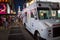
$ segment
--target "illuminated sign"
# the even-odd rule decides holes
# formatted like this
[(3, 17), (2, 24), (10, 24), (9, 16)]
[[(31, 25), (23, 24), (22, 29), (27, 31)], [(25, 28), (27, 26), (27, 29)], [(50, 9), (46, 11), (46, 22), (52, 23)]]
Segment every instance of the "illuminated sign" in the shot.
[(9, 2), (9, 0), (0, 0), (0, 2)]
[(30, 5), (34, 3), (35, 1), (36, 0), (31, 0), (31, 1), (26, 4), (29, 5)]
[(32, 0), (29, 4), (32, 5), (30, 4), (34, 3), (34, 0)]
[(0, 3), (0, 14), (6, 14), (7, 12), (7, 8), (6, 4), (2, 3)]

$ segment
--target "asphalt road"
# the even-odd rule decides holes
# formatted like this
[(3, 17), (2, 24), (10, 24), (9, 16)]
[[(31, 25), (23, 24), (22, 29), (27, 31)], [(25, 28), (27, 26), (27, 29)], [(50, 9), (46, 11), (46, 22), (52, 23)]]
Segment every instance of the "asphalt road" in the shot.
[(8, 40), (8, 31), (3, 30), (1, 31), (0, 32), (0, 40)]
[(15, 25), (11, 25), (10, 29), (7, 31), (8, 30), (4, 30), (0, 31), (0, 40), (34, 40), (34, 39), (30, 33), (26, 30), (24, 28), (22, 25), (22, 23), (17, 23), (17, 25), (13, 24)]
[(25, 31), (24, 27), (21, 22), (19, 23), (16, 24), (18, 25), (12, 25), (9, 31), (8, 38), (8, 40), (34, 40), (34, 39), (30, 33), (26, 30)]
[(14, 27), (11, 27), (8, 37), (8, 40), (34, 40), (34, 39), (30, 33), (26, 30), (25, 30), (23, 26), (18, 26)]
[(24, 36), (20, 28), (21, 27), (12, 27), (10, 30), (8, 37), (8, 40), (25, 40)]

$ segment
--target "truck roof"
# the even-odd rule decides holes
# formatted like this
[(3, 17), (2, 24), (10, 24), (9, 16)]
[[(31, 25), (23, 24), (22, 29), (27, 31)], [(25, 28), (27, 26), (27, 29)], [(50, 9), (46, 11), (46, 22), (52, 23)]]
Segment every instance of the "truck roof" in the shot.
[(40, 1), (45, 2), (56, 2), (54, 3), (59, 2), (60, 4), (60, 0), (36, 0), (38, 1), (42, 2)]

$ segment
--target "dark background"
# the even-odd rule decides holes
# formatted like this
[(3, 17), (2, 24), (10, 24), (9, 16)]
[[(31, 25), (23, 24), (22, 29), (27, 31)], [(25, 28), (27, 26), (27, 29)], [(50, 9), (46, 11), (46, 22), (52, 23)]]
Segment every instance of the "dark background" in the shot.
[(16, 13), (18, 10), (18, 6), (22, 7), (21, 8), (22, 11), (23, 7), (23, 3), (24, 4), (26, 0), (14, 0), (15, 7)]

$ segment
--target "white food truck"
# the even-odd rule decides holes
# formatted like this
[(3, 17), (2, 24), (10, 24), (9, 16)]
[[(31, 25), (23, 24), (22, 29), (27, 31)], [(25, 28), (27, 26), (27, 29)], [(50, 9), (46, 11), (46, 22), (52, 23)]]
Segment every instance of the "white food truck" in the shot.
[(24, 26), (27, 30), (33, 34), (36, 40), (60, 40), (60, 18), (58, 17), (59, 3), (55, 2), (44, 2), (38, 1), (36, 2), (35, 2), (28, 7), (23, 9), (22, 13), (23, 15), (23, 22)]

